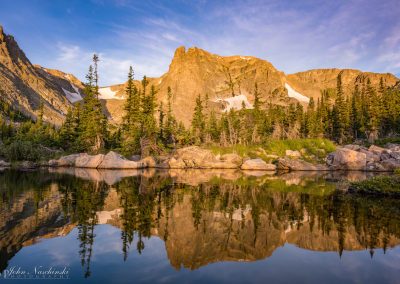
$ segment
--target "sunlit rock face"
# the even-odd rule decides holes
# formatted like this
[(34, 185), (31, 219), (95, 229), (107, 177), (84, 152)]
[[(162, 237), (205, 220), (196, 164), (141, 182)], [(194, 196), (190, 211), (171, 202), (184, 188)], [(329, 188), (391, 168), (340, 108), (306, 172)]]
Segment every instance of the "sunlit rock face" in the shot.
[(48, 69), (31, 63), (24, 53), (19, 47), (13, 36), (5, 34), (5, 33), (0, 25), (0, 94), (3, 100), (22, 112), (26, 115), (35, 119), (38, 114), (39, 105), (42, 101), (44, 109), (44, 120), (53, 124), (60, 125), (63, 121), (68, 109), (72, 103), (80, 100), (83, 89), (82, 83), (73, 75), (64, 73), (58, 70)]
[[(335, 184), (329, 181), (347, 177), (331, 176), (326, 173), (301, 173), (297, 176), (293, 173), (281, 176), (247, 176), (237, 171), (176, 170), (172, 171), (129, 171), (112, 180), (106, 176), (115, 175), (120, 171), (101, 171), (84, 169), (85, 174), (79, 171), (65, 172), (55, 168), (52, 173), (30, 173), (18, 174), (19, 186), (15, 186), (16, 176), (12, 171), (7, 171), (0, 176), (0, 189), (3, 193), (0, 203), (0, 241), (2, 270), (7, 266), (7, 261), (24, 246), (33, 245), (40, 239), (67, 235), (73, 228), (78, 227), (79, 241), (92, 247), (97, 237), (86, 233), (99, 225), (111, 225), (121, 230), (121, 247), (137, 248), (140, 238), (157, 237), (163, 240), (170, 263), (176, 270), (182, 267), (194, 269), (219, 261), (252, 261), (264, 259), (272, 255), (275, 250), (288, 242), (301, 248), (318, 251), (333, 251), (340, 254), (344, 251), (393, 247), (400, 243), (398, 200), (376, 200), (368, 198), (354, 198), (335, 192)], [(133, 242), (124, 242), (134, 235)]]
[[(312, 96), (316, 101), (321, 95), (321, 90), (335, 89), (337, 77), (341, 73), (345, 95), (353, 90), (355, 85), (364, 84), (369, 78), (373, 87), (378, 87), (382, 77), (384, 86), (394, 86), (398, 80), (393, 74), (381, 74), (348, 69), (317, 69), (291, 74), (287, 74), (277, 69), (268, 61), (250, 56), (220, 56), (206, 51), (197, 47), (186, 48), (181, 45), (175, 52), (169, 68), (160, 78), (147, 78), (149, 88), (153, 85), (157, 91), (156, 98), (159, 103), (167, 104), (168, 88), (172, 89), (172, 110), (178, 121), (182, 121), (186, 126), (190, 126), (196, 98), (200, 93), (210, 109), (226, 112), (232, 109), (238, 110), (244, 107), (249, 110), (253, 107), (255, 86), (257, 82), (259, 95), (261, 101), (284, 106), (294, 103), (300, 103), (306, 106)], [(75, 76), (57, 70), (45, 68), (31, 63), (19, 46), (13, 36), (5, 34), (0, 25), (0, 93), (7, 102), (34, 119), (38, 114), (39, 102), (44, 102), (44, 120), (57, 125), (61, 125), (69, 107), (83, 99), (83, 85)], [(124, 109), (126, 81), (116, 85), (100, 87), (99, 94), (105, 114), (112, 124), (121, 124), (124, 113)], [(140, 81), (135, 79), (134, 84), (138, 89), (142, 88)]]

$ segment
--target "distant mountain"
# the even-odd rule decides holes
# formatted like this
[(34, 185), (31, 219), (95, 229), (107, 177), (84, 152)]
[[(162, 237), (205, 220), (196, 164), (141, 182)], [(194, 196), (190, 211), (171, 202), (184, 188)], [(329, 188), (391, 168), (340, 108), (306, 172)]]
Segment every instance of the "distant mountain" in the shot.
[[(220, 56), (195, 47), (190, 48), (180, 47), (176, 50), (168, 71), (159, 78), (148, 78), (150, 85), (154, 85), (158, 91), (157, 101), (167, 103), (167, 90), (170, 86), (173, 94), (172, 103), (173, 111), (178, 120), (183, 122), (186, 126), (190, 125), (196, 97), (200, 93), (204, 99), (207, 93), (209, 99), (208, 104), (219, 111), (226, 111), (230, 109), (241, 109), (243, 102), (246, 108), (251, 108), (254, 101), (254, 87), (257, 82), (261, 101), (274, 104), (285, 105), (295, 102), (301, 102), (305, 107), (312, 96), (316, 100), (320, 95), (322, 90), (335, 88), (337, 76), (341, 74), (345, 93), (349, 93), (353, 90), (355, 85), (370, 79), (373, 86), (378, 87), (381, 77), (386, 86), (394, 86), (399, 79), (391, 73), (381, 74), (348, 69), (317, 69), (287, 75), (283, 72), (276, 69), (270, 62), (251, 56)], [(1, 98), (32, 118), (36, 117), (40, 101), (44, 103), (45, 108), (44, 115), (45, 120), (57, 125), (61, 124), (68, 108), (71, 104), (82, 99), (83, 84), (73, 75), (31, 64), (12, 36), (5, 35), (0, 25), (0, 88)], [(100, 96), (106, 114), (112, 123), (120, 124), (123, 114), (123, 105), (125, 101), (125, 83), (120, 84), (100, 88)], [(140, 80), (134, 82), (140, 89)]]
[(300, 92), (306, 96), (316, 98), (320, 97), (321, 90), (325, 89), (336, 88), (338, 74), (341, 74), (344, 91), (348, 93), (354, 90), (354, 86), (357, 84), (366, 83), (367, 79), (370, 79), (372, 86), (378, 88), (380, 83), (381, 77), (385, 86), (394, 86), (399, 79), (392, 74), (388, 73), (381, 73), (363, 72), (359, 70), (349, 69), (333, 69), (316, 69), (287, 75), (288, 82)]
[[(288, 75), (278, 70), (270, 62), (251, 56), (229, 56), (225, 57), (213, 54), (195, 47), (187, 49), (180, 47), (176, 50), (168, 71), (159, 78), (150, 78), (150, 84), (154, 84), (158, 90), (157, 99), (166, 103), (168, 86), (172, 87), (173, 97), (173, 111), (178, 119), (189, 125), (195, 103), (195, 98), (199, 93), (204, 97), (207, 93), (209, 98), (209, 104), (217, 104), (222, 111), (232, 108), (240, 109), (243, 101), (247, 107), (251, 107), (254, 100), (254, 86), (257, 82), (262, 102), (270, 102), (274, 104), (285, 105), (296, 101), (306, 106), (311, 97), (317, 99), (320, 95), (322, 90), (336, 87), (337, 76), (341, 73), (345, 93), (351, 92), (356, 84), (369, 78), (373, 86), (378, 87), (381, 77), (386, 86), (394, 86), (399, 79), (389, 73), (381, 74), (348, 69), (319, 69), (301, 72)], [(108, 98), (106, 104), (110, 109), (109, 114), (118, 122), (122, 116), (119, 108), (123, 103), (125, 84), (114, 85), (106, 88), (113, 93), (108, 93)], [(139, 85), (139, 81), (135, 83)]]
[(0, 91), (1, 99), (13, 107), (35, 120), (41, 101), (44, 106), (44, 120), (56, 125), (60, 125), (63, 121), (68, 108), (72, 102), (82, 98), (80, 95), (83, 86), (81, 82), (71, 74), (66, 74), (60, 71), (48, 69), (32, 64), (18, 45), (13, 36), (5, 34), (2, 27), (0, 25)]

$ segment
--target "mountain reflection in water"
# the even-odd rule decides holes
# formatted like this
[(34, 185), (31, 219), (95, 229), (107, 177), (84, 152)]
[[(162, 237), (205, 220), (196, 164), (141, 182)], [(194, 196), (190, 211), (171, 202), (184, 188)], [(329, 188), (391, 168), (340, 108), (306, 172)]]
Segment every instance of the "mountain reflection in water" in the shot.
[(253, 261), (265, 259), (271, 256), (277, 248), (290, 244), (307, 250), (323, 252), (336, 252), (340, 258), (344, 251), (363, 250), (367, 249), (373, 258), (374, 251), (379, 248), (386, 250), (400, 244), (400, 199), (376, 199), (369, 197), (354, 197), (341, 193), (340, 188), (344, 180), (365, 179), (367, 174), (359, 172), (341, 173), (314, 173), (300, 172), (274, 175), (258, 172), (195, 170), (188, 171), (180, 170), (161, 171), (147, 170), (105, 171), (65, 168), (60, 168), (47, 171), (21, 172), (7, 170), (0, 174), (0, 271), (6, 269), (10, 260), (24, 247), (35, 245), (39, 240), (67, 236), (73, 229), (77, 230), (78, 246), (69, 248), (78, 252), (84, 277), (91, 276), (91, 260), (96, 240), (95, 227), (106, 223), (120, 230), (120, 257), (125, 260), (129, 259), (129, 254), (136, 250), (139, 254), (146, 250), (145, 242), (148, 238), (159, 237), (165, 244), (165, 250), (171, 266), (178, 269), (183, 267), (194, 270), (212, 263), (226, 261)]

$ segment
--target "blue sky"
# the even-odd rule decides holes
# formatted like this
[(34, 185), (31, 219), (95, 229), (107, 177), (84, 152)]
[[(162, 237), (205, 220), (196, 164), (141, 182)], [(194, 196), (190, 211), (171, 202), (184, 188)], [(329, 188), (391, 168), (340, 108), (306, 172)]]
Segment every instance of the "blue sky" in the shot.
[(182, 45), (187, 47), (196, 46), (220, 55), (251, 55), (268, 60), (280, 70), (289, 73), (316, 68), (352, 68), (377, 72), (389, 72), (400, 75), (400, 0), (273, 0), (269, 1), (167, 0), (161, 1), (91, 0), (13, 0), (0, 3), (0, 23), (7, 33), (13, 34), (22, 48), (33, 63), (75, 74), (83, 80), (94, 51), (100, 54), (100, 85), (108, 85), (124, 82), (130, 64), (134, 66), (136, 77), (161, 75), (167, 71), (175, 49)]

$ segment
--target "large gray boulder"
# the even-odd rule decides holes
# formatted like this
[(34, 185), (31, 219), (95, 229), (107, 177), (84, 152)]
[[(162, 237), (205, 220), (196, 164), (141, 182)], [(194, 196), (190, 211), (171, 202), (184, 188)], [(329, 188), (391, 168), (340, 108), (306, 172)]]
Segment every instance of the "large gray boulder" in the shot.
[(399, 168), (400, 168), (400, 160), (399, 160), (392, 158), (390, 159), (385, 160), (380, 163), (383, 167), (385, 170), (389, 171), (393, 171)]
[(380, 155), (384, 150), (385, 152), (385, 149), (381, 147), (375, 145), (371, 145), (368, 149), (368, 151), (373, 153), (377, 155)]
[(103, 159), (97, 168), (102, 169), (130, 169), (143, 168), (147, 167), (147, 166), (146, 162), (137, 161), (139, 162), (137, 162), (128, 160), (121, 155), (115, 152), (111, 151), (109, 153), (105, 155)]
[(367, 163), (374, 162), (379, 162), (381, 159), (381, 154), (377, 152), (373, 152), (368, 150), (362, 149), (358, 152), (363, 153), (367, 156), (366, 157)]
[(242, 164), (241, 169), (244, 170), (255, 170), (270, 171), (274, 171), (276, 170), (276, 166), (273, 164), (268, 164), (263, 160), (259, 158), (255, 159), (251, 159), (247, 160)]
[(328, 155), (327, 162), (330, 169), (335, 170), (366, 170), (367, 158), (366, 154), (345, 148), (338, 148), (336, 151)]
[(203, 149), (197, 146), (191, 146), (183, 148), (177, 150), (173, 157), (177, 161), (170, 164), (171, 169), (174, 164), (181, 167), (184, 163), (184, 168), (212, 168), (211, 164), (217, 161), (211, 151), (206, 149)]
[(89, 155), (86, 153), (82, 153), (76, 158), (75, 163), (75, 167), (82, 168), (96, 168), (103, 162), (104, 156), (103, 154), (93, 155), (95, 156)]
[(239, 155), (235, 154), (225, 154), (221, 156), (214, 156), (210, 150), (204, 149), (197, 146), (191, 146), (183, 148), (177, 150), (174, 155), (170, 158), (168, 162), (168, 166), (173, 169), (186, 169), (190, 168), (205, 169), (238, 169), (241, 165), (243, 160)]
[(50, 160), (48, 164), (49, 164), (50, 167), (71, 167), (75, 166), (75, 163), (76, 159), (81, 155), (79, 154), (73, 154), (65, 156), (64, 156), (60, 158), (57, 160)]
[(185, 162), (181, 159), (179, 158), (177, 159), (173, 157), (168, 161), (168, 167), (172, 169), (182, 169), (186, 168), (186, 166)]
[(325, 171), (329, 170), (327, 166), (326, 165), (316, 164), (312, 164), (303, 160), (296, 159), (296, 160), (286, 158), (282, 158), (278, 160), (277, 170), (296, 171)]

